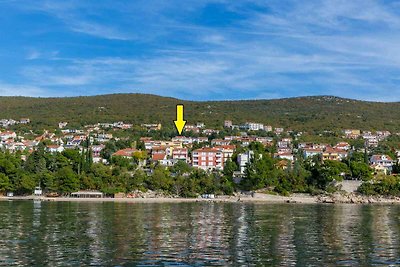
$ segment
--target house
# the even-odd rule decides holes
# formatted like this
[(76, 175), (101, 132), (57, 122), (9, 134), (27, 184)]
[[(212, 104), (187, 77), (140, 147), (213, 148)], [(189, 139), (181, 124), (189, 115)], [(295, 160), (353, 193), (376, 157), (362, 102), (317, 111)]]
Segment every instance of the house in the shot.
[(204, 143), (209, 141), (207, 137), (196, 137), (198, 138), (193, 138), (193, 143)]
[(197, 149), (192, 152), (192, 166), (196, 168), (199, 168), (205, 170), (222, 170), (224, 165), (223, 162), (223, 154), (221, 150), (216, 148), (199, 148), (201, 149)]
[(232, 121), (230, 120), (225, 120), (224, 123), (224, 127), (227, 128), (232, 128)]
[(247, 151), (246, 153), (242, 153), (238, 154), (237, 159), (237, 163), (239, 167), (241, 175), (242, 173), (243, 175), (247, 166), (251, 161), (251, 160), (254, 156), (254, 152), (252, 151)]
[(12, 119), (3, 119), (1, 120), (0, 121), (0, 126), (5, 127), (11, 126), (17, 124), (17, 121), (16, 121)]
[(0, 139), (4, 141), (5, 140), (11, 139), (15, 139), (17, 136), (15, 132), (11, 131), (4, 131), (6, 132), (1, 132), (0, 135)]
[(284, 131), (284, 129), (282, 128), (275, 128), (274, 130), (275, 134), (277, 134), (278, 135), (283, 133)]
[(386, 169), (384, 166), (377, 164), (372, 164), (371, 163), (370, 168), (373, 169), (376, 174), (382, 174), (387, 175), (388, 173), (387, 167)]
[(225, 146), (230, 144), (230, 141), (229, 140), (219, 139), (214, 139), (212, 140), (211, 141), (211, 145), (214, 146)]
[(243, 128), (250, 131), (255, 131), (264, 130), (264, 125), (261, 123), (247, 122), (245, 123)]
[(30, 149), (28, 150), (35, 148), (37, 145), (38, 147), (39, 142), (38, 141), (30, 140), (27, 140), (23, 141), (23, 143), (27, 149)]
[(286, 148), (291, 146), (292, 140), (291, 138), (284, 138), (280, 140), (280, 142), (279, 140), (277, 144), (279, 148)]
[(340, 142), (334, 146), (335, 149), (340, 150), (346, 151), (350, 150), (351, 147), (349, 143), (345, 142)]
[(187, 124), (188, 125), (185, 125), (184, 131), (187, 132), (200, 133), (201, 129), (195, 125), (191, 125)]
[(142, 127), (147, 129), (149, 131), (157, 131), (161, 130), (162, 126), (159, 122), (158, 124), (143, 124), (141, 125)]
[(134, 148), (125, 148), (127, 149), (123, 149), (118, 151), (111, 155), (114, 156), (112, 157), (117, 156), (127, 158), (133, 158), (133, 155), (134, 153), (140, 151)]
[(188, 149), (184, 148), (177, 148), (173, 150), (172, 155), (172, 159), (177, 160), (181, 160), (186, 162), (187, 163), (189, 162)]
[(11, 152), (22, 151), (26, 149), (26, 147), (24, 143), (20, 142), (14, 142), (11, 138), (3, 143), (4, 148), (9, 151)]
[(228, 159), (231, 159), (236, 148), (234, 145), (222, 145), (218, 146), (213, 147), (217, 149), (218, 149), (222, 152), (223, 156), (223, 160), (224, 164)]
[(204, 128), (205, 126), (205, 124), (201, 122), (198, 122), (196, 125), (197, 128)]
[(75, 135), (73, 138), (73, 140), (78, 140), (83, 141), (87, 139), (87, 136), (85, 135)]
[(153, 154), (152, 155), (152, 161), (162, 161), (167, 159), (167, 155), (164, 153), (155, 153)]
[(346, 129), (342, 132), (344, 132), (346, 138), (352, 139), (356, 139), (361, 135), (361, 131), (358, 129)]
[(336, 149), (328, 146), (322, 154), (322, 160), (330, 160), (339, 161), (347, 157), (348, 153), (344, 150)]
[(393, 168), (393, 166), (395, 163), (395, 162), (390, 156), (386, 155), (373, 155), (370, 159), (371, 168), (372, 167), (376, 169), (376, 166), (382, 167), (386, 169), (385, 173), (391, 173)]
[(96, 158), (101, 156), (101, 152), (105, 147), (105, 145), (92, 145), (91, 147), (93, 158)]
[(292, 153), (288, 152), (281, 152), (279, 153), (280, 152), (274, 154), (275, 159), (276, 158), (285, 159), (290, 161), (294, 161), (294, 155)]
[(114, 137), (112, 136), (114, 135), (110, 134), (100, 133), (102, 134), (98, 134), (95, 139), (97, 142), (102, 143), (108, 142)]
[(28, 118), (21, 118), (19, 123), (22, 124), (29, 124), (30, 123), (30, 119)]
[(264, 145), (265, 147), (269, 147), (274, 145), (274, 141), (272, 137), (255, 137), (255, 142), (258, 142)]
[(201, 132), (206, 135), (208, 136), (214, 134), (219, 134), (219, 130), (211, 129), (203, 129)]
[(64, 147), (61, 145), (47, 145), (46, 148), (47, 151), (51, 153), (60, 153), (64, 151)]
[(193, 143), (194, 141), (192, 137), (178, 136), (171, 138), (171, 141), (175, 142), (179, 142), (183, 144), (184, 145), (188, 145)]
[(235, 141), (240, 141), (241, 140), (241, 136), (226, 136), (225, 135), (224, 140)]
[[(149, 141), (145, 141), (144, 143), (146, 150), (153, 150), (154, 148), (161, 147), (168, 147), (169, 149), (176, 148), (182, 148), (182, 143), (178, 141), (171, 141), (153, 140), (147, 140)], [(172, 155), (172, 150), (170, 154)]]
[(373, 135), (365, 137), (364, 136), (365, 142), (365, 146), (367, 147), (374, 148), (378, 147), (379, 141), (377, 137)]
[(58, 128), (61, 129), (65, 128), (68, 124), (68, 122), (59, 122), (58, 124)]
[(270, 125), (264, 125), (264, 131), (268, 132), (272, 132), (273, 131), (273, 127)]
[(170, 157), (171, 155), (172, 157), (172, 153), (173, 147), (163, 146), (154, 146), (151, 151), (152, 155), (159, 154), (163, 154)]
[(303, 148), (303, 156), (306, 158), (313, 157), (317, 155), (322, 155), (323, 151), (323, 149), (321, 148)]
[(69, 140), (71, 141), (67, 141), (66, 148), (76, 148), (76, 147), (80, 146), (82, 141), (80, 140)]
[(376, 131), (376, 134), (379, 141), (382, 141), (391, 135), (392, 134), (388, 131)]

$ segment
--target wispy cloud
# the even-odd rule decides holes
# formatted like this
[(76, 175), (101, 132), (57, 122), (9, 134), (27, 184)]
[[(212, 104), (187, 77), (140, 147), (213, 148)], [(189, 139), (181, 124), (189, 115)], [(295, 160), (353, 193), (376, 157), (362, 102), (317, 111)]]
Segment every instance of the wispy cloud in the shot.
[(42, 96), (47, 93), (46, 91), (38, 87), (34, 86), (25, 85), (21, 84), (22, 85), (16, 84), (10, 84), (0, 81), (0, 95), (3, 96), (26, 96), (37, 97)]
[(30, 49), (27, 54), (26, 59), (29, 60), (34, 60), (39, 58), (41, 54), (40, 52), (34, 49)]
[[(71, 39), (53, 40), (53, 46), (30, 51), (25, 58), (33, 60), (17, 71), (24, 83), (37, 87), (49, 89), (53, 94), (59, 88), (59, 94), (92, 94), (102, 92), (145, 92), (191, 99), (241, 99), (326, 94), (370, 100), (399, 101), (400, 57), (398, 53), (398, 44), (400, 40), (400, 12), (395, 2), (372, 0), (347, 1), (343, 0), (305, 1), (280, 0), (262, 1), (229, 1), (219, 0), (197, 1), (156, 1), (151, 3), (142, 0), (133, 2), (129, 1), (92, 3), (81, 1), (40, 1), (33, 7), (23, 7), (24, 12), (34, 12), (48, 16), (64, 25), (66, 33), (80, 33), (96, 40), (68, 35)], [(57, 57), (51, 57), (43, 51), (59, 50)]]

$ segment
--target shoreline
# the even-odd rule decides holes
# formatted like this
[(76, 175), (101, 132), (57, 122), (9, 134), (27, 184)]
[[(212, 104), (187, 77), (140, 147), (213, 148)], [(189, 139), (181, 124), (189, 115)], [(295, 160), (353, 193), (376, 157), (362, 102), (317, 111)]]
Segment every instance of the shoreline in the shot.
[(265, 203), (277, 204), (281, 203), (296, 204), (400, 204), (400, 197), (369, 196), (364, 196), (352, 193), (348, 194), (338, 193), (330, 195), (323, 195), (313, 196), (305, 194), (294, 194), (290, 196), (283, 196), (257, 193), (253, 197), (247, 196), (224, 196), (211, 199), (201, 198), (175, 198), (171, 197), (137, 198), (83, 198), (61, 197), (46, 197), (28, 196), (0, 197), (0, 201), (27, 200), (31, 201), (70, 202), (77, 202), (96, 203), (104, 202), (127, 203), (193, 203), (200, 202), (223, 203)]

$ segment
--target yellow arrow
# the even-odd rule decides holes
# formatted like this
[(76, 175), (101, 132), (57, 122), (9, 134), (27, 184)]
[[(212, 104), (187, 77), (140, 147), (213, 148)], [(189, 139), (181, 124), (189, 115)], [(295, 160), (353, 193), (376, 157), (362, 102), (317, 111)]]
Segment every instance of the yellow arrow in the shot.
[(177, 113), (176, 117), (177, 117), (175, 121), (174, 122), (176, 128), (179, 134), (180, 135), (181, 135), (186, 123), (186, 121), (184, 119), (184, 106), (182, 104), (178, 104), (176, 107), (176, 111)]

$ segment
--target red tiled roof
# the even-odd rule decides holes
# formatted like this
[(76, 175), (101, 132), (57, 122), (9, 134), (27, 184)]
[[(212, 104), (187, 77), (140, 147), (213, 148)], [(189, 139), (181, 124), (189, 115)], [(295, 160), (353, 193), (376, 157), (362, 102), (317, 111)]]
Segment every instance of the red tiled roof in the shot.
[(192, 152), (221, 152), (221, 150), (217, 148), (199, 148), (201, 149), (197, 149)]
[(158, 154), (154, 154), (152, 155), (152, 159), (153, 161), (157, 161), (165, 159), (166, 154), (162, 153), (156, 153)]
[(118, 151), (113, 154), (113, 156), (117, 156), (132, 157), (132, 155), (133, 153), (138, 151), (137, 149), (131, 148), (126, 148), (128, 149), (123, 149)]
[(216, 146), (213, 148), (220, 149), (225, 149), (229, 150), (227, 149), (235, 150), (236, 148), (236, 146), (234, 145), (219, 145), (221, 146)]

